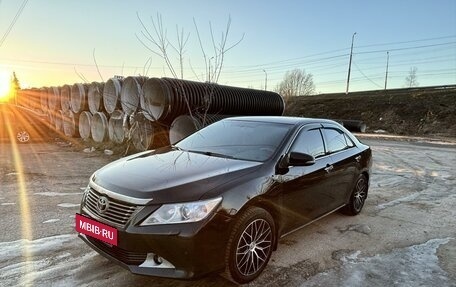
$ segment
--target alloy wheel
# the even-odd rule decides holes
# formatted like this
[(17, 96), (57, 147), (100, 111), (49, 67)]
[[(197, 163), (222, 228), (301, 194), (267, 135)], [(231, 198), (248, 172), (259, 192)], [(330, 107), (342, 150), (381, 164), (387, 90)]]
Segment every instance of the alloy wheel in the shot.
[(366, 192), (367, 188), (366, 182), (364, 178), (360, 178), (356, 184), (356, 187), (354, 195), (354, 200), (353, 204), (354, 208), (358, 211), (363, 207), (366, 196)]
[(273, 236), (270, 224), (265, 219), (256, 219), (247, 226), (240, 237), (237, 245), (236, 254), (236, 267), (241, 274), (245, 276), (249, 276), (257, 273), (266, 264), (272, 248), (272, 240)]

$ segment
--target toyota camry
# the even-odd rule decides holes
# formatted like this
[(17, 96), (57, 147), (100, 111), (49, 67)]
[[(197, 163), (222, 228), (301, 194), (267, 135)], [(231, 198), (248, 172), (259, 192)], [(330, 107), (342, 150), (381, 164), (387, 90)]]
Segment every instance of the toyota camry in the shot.
[(338, 210), (348, 215), (355, 215), (361, 212), (368, 193), (372, 161), (371, 150), (341, 125), (333, 121), (320, 119), (283, 117), (236, 117), (222, 120), (202, 129), (173, 145), (132, 155), (113, 162), (95, 172), (91, 177), (82, 199), (80, 211), (76, 216), (76, 231), (87, 244), (102, 255), (136, 274), (185, 279), (195, 278), (217, 271), (234, 283), (246, 283), (257, 278), (266, 266), (280, 238)]

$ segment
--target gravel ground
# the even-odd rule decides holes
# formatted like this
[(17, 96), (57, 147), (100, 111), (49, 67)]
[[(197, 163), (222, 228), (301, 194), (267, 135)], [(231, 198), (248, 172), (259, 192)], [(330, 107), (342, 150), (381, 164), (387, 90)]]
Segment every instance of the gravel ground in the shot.
[[(430, 143), (425, 140), (413, 141), (368, 138), (363, 140), (373, 148), (374, 164), (369, 197), (362, 213), (354, 218), (335, 213), (282, 239), (267, 268), (250, 286), (456, 286), (456, 175), (453, 168), (456, 158), (456, 145), (452, 143)], [(97, 254), (78, 239), (74, 231), (74, 215), (78, 210), (81, 195), (91, 173), (115, 158), (98, 151), (86, 153), (61, 144), (37, 143), (14, 147), (5, 143), (0, 144), (0, 286), (147, 286), (233, 286), (217, 274), (197, 281), (180, 281), (133, 275)]]

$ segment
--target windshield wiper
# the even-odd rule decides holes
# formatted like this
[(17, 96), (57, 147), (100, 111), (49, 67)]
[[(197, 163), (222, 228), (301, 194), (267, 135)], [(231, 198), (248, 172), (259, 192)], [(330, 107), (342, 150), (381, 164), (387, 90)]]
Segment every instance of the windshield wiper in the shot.
[(224, 158), (235, 159), (235, 157), (228, 155), (207, 151), (189, 150), (186, 151), (188, 152), (197, 153), (209, 156), (220, 157)]
[(179, 147), (175, 145), (171, 145), (172, 148), (180, 151), (186, 151), (186, 150)]

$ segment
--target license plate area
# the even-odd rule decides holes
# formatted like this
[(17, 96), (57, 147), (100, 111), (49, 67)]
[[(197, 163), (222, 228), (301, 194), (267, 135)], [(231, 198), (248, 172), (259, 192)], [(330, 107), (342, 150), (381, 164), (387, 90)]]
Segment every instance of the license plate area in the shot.
[(77, 213), (76, 212), (75, 221), (75, 230), (80, 233), (95, 238), (104, 242), (110, 245), (118, 246), (118, 230), (115, 228), (82, 215)]

